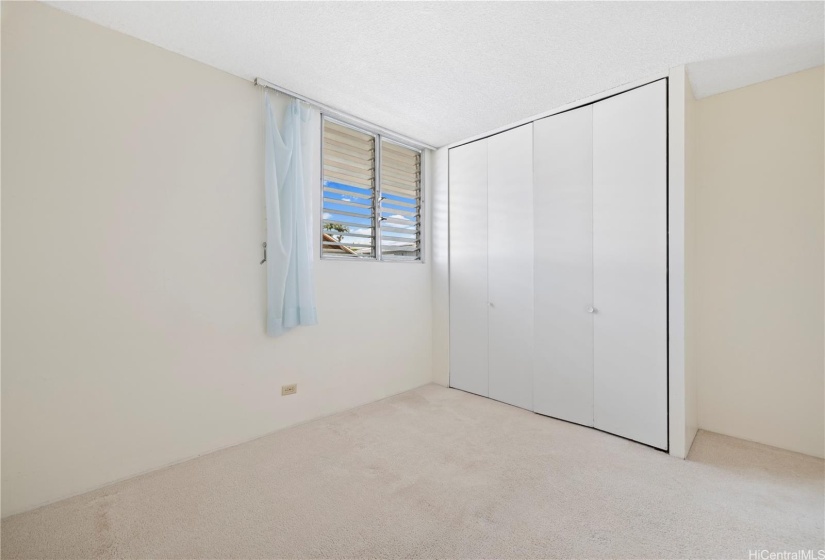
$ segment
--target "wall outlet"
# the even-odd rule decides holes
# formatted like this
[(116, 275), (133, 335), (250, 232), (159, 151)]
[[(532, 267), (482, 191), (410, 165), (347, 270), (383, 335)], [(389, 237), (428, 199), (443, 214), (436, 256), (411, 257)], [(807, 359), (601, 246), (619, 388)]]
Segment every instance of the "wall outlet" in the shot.
[(282, 388), (282, 396), (291, 395), (297, 393), (297, 384), (289, 384), (287, 385), (283, 385)]

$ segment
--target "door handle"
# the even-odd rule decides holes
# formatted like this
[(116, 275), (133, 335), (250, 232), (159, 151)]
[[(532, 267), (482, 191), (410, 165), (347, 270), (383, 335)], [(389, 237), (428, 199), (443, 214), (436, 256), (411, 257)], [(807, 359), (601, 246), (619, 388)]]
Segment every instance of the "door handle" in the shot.
[(586, 310), (588, 313), (593, 314), (597, 313), (597, 309), (592, 306), (589, 306)]
[(488, 302), (490, 308), (494, 308), (495, 306), (492, 302)]

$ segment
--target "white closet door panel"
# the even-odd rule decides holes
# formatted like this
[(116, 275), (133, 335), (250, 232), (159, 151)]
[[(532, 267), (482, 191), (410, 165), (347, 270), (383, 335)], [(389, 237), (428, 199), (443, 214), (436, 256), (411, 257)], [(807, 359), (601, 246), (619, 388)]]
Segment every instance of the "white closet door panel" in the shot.
[(450, 386), (484, 396), (488, 396), (488, 309), (487, 286), (487, 140), (482, 140), (451, 149), (449, 157), (449, 242), (450, 310)]
[(489, 397), (510, 404), (532, 410), (533, 326), (533, 295), (532, 124), (528, 124), (488, 138), (488, 267), (489, 321)]
[(593, 316), (587, 309), (593, 304), (592, 205), (592, 105), (539, 120), (534, 123), (534, 160), (535, 184), (534, 201), (535, 239), (535, 335), (534, 410), (539, 413), (586, 425), (593, 426)]
[(667, 275), (666, 82), (660, 81), (594, 104), (594, 163), (593, 167), (594, 233), (594, 305), (597, 310), (594, 320), (594, 423), (597, 428), (663, 449), (667, 448)]

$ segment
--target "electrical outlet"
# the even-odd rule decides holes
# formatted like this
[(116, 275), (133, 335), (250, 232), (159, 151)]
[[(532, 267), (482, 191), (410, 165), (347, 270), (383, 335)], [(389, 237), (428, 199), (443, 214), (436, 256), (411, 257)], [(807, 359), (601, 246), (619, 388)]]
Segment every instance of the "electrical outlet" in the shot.
[(290, 384), (288, 385), (283, 385), (282, 388), (282, 396), (291, 395), (297, 393), (297, 384)]

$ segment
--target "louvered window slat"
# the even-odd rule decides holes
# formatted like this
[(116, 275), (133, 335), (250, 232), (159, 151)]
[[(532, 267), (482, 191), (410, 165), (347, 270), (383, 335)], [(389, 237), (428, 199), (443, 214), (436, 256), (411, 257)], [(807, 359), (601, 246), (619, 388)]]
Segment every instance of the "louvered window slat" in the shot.
[[(366, 208), (371, 209), (373, 205), (373, 200), (370, 198), (358, 198), (346, 195), (340, 195), (337, 193), (325, 193), (324, 201), (330, 204), (336, 204), (349, 206)], [(343, 196), (343, 198), (338, 198), (339, 196)]]
[(340, 154), (329, 150), (325, 155), (325, 165), (332, 166), (352, 168), (361, 171), (369, 170), (374, 168), (374, 159), (362, 160), (346, 154)]
[[(342, 219), (340, 220), (323, 220), (323, 224), (340, 224), (352, 227), (353, 228), (368, 229), (372, 229), (368, 226), (371, 224), (357, 223), (356, 221), (348, 219)], [(336, 231), (332, 230), (326, 230), (326, 232), (335, 235), (339, 235), (340, 233)]]
[(332, 192), (359, 198), (362, 199), (371, 199), (374, 195), (371, 193), (367, 194), (367, 191), (363, 191), (356, 192), (352, 190), (341, 189), (334, 187), (325, 187), (324, 192)]
[(373, 217), (374, 219), (372, 212), (364, 212), (358, 213), (339, 209), (331, 207), (327, 209), (326, 208), (324, 214), (330, 214), (330, 217), (347, 216), (361, 218), (368, 220), (371, 222), (367, 224), (363, 227), (372, 227)]
[(390, 193), (392, 196), (396, 196), (402, 199), (406, 198), (413, 199), (417, 196), (418, 186), (418, 181), (414, 182), (406, 182), (398, 181), (390, 177), (382, 179), (382, 186), (384, 191), (394, 191)]
[(418, 171), (414, 172), (402, 171), (393, 168), (389, 168), (382, 162), (382, 173), (386, 178), (388, 180), (406, 184), (416, 185), (420, 183), (420, 174)]
[(359, 251), (373, 250), (374, 244), (370, 243), (370, 244), (357, 243), (346, 241), (331, 241), (325, 240), (323, 244), (325, 248), (329, 247), (339, 251), (343, 249), (349, 249), (351, 254), (358, 256), (362, 255)]
[[(370, 180), (374, 179), (374, 162), (370, 162), (366, 165), (360, 167), (352, 162), (335, 161), (325, 153), (325, 159), (323, 168), (325, 175), (344, 175), (351, 176), (355, 178)], [(370, 187), (365, 190), (371, 190), (373, 185), (371, 182)]]
[[(397, 197), (412, 201), (417, 201), (418, 194), (416, 192), (408, 190), (385, 185), (383, 191), (386, 194)], [(414, 202), (414, 205), (417, 205), (417, 202)]]
[(411, 228), (395, 227), (391, 225), (386, 225), (382, 227), (382, 234), (387, 233), (388, 235), (401, 234), (418, 234), (417, 228)]
[(412, 227), (415, 222), (401, 218), (389, 217), (391, 218), (383, 218), (382, 223), (388, 224), (392, 224), (405, 226)]
[(399, 214), (405, 216), (417, 216), (417, 208), (415, 211), (403, 210), (396, 208), (386, 208), (384, 204), (382, 204), (382, 217), (391, 214)]
[[(326, 117), (323, 118), (323, 141), (322, 254), (351, 258), (367, 258), (397, 261), (421, 261), (422, 236), (421, 219), (421, 154), (417, 151)], [(380, 161), (380, 169), (375, 168)]]
[(374, 161), (374, 152), (370, 150), (366, 150), (352, 147), (326, 138), (325, 143), (325, 154), (328, 155), (332, 154), (347, 159), (345, 160), (361, 161), (365, 161), (369, 162)]
[[(385, 205), (389, 207), (396, 206), (406, 209), (408, 207), (417, 207), (417, 202), (415, 199), (392, 195), (392, 193), (389, 193), (393, 198), (385, 197)], [(408, 191), (404, 191), (405, 193)]]

